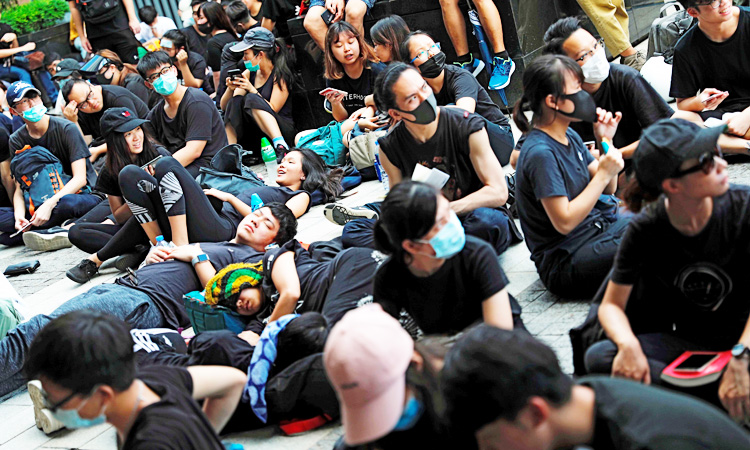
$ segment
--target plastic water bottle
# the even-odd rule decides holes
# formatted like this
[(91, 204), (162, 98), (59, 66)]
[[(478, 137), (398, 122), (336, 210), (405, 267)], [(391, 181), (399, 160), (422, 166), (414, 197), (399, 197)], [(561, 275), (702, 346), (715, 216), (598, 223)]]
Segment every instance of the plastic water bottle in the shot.
[(383, 187), (385, 194), (388, 194), (389, 190), (390, 190), (388, 174), (383, 168), (380, 162), (379, 153), (379, 144), (376, 139), (375, 148), (375, 164), (374, 164), (377, 176), (381, 183)]
[(251, 196), (251, 210), (254, 212), (264, 206), (264, 203), (260, 197), (255, 193), (254, 192)]
[(164, 239), (163, 235), (158, 235), (156, 238), (156, 242), (154, 246), (155, 247), (159, 247), (172, 248), (176, 246), (172, 242), (168, 242)]
[(276, 186), (275, 180), (277, 175), (278, 165), (276, 159), (276, 154), (271, 144), (264, 136), (261, 140), (261, 154), (265, 165), (267, 176), (265, 181), (267, 185)]

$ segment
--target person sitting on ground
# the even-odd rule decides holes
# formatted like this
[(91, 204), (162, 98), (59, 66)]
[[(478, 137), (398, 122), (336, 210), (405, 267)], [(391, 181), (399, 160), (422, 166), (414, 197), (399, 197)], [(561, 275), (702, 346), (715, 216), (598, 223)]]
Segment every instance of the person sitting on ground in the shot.
[(104, 137), (100, 128), (100, 122), (103, 112), (110, 108), (119, 107), (127, 108), (139, 118), (146, 118), (149, 112), (147, 104), (127, 88), (115, 85), (96, 85), (84, 80), (73, 80), (65, 84), (61, 93), (66, 103), (63, 113), (64, 117), (77, 125), (84, 136), (90, 135), (93, 139), (90, 148), (92, 163), (98, 158), (106, 153), (107, 149)]
[(119, 58), (116, 53), (105, 49), (95, 54), (103, 58), (97, 71), (96, 78), (96, 82), (100, 85), (114, 85), (123, 87), (133, 93), (145, 103), (150, 111), (161, 98), (156, 92), (147, 88), (144, 80), (138, 72), (135, 64), (123, 63)]
[(687, 31), (675, 46), (671, 85), (669, 95), (677, 100), (677, 106), (681, 113), (680, 117), (702, 124), (710, 118), (725, 121), (729, 127), (729, 133), (738, 139), (721, 139), (720, 144), (724, 150), (745, 153), (750, 152), (750, 87), (746, 81), (750, 68), (746, 55), (750, 52), (750, 7), (734, 7), (731, 0), (687, 0), (684, 4), (689, 15), (696, 19), (698, 24)]
[[(31, 41), (21, 46), (18, 41), (18, 37), (14, 29), (6, 23), (0, 23), (0, 79), (8, 82), (19, 81), (23, 81), (29, 84), (33, 84), (26, 55), (36, 50), (36, 43)], [(38, 79), (41, 84), (40, 88), (46, 93), (45, 103), (48, 99), (52, 106), (56, 102), (58, 95), (58, 89), (52, 81), (50, 72), (45, 71), (40, 71), (38, 74)]]
[(233, 24), (237, 34), (244, 36), (246, 32), (252, 28), (260, 26), (260, 23), (252, 17), (248, 8), (243, 2), (242, 0), (234, 0), (225, 5), (225, 11), (232, 24)]
[(446, 420), (452, 433), (458, 435), (465, 448), (478, 446), (480, 450), (499, 449), (562, 449), (583, 447), (597, 449), (607, 449), (738, 450), (750, 446), (750, 435), (715, 408), (691, 397), (627, 381), (605, 377), (585, 377), (574, 381), (562, 371), (554, 351), (529, 334), (508, 331), (487, 325), (481, 325), (467, 333), (448, 351), (441, 374), (441, 392), (446, 404)]
[(339, 21), (329, 27), (325, 40), (325, 69), (326, 87), (333, 88), (346, 93), (329, 93), (325, 95), (326, 102), (330, 103), (330, 108), (326, 105), (331, 112), (335, 120), (340, 122), (350, 117), (363, 116), (371, 117), (375, 116), (375, 106), (372, 96), (375, 88), (374, 81), (385, 66), (381, 63), (376, 62), (376, 58), (369, 45), (365, 42), (364, 37), (356, 28), (347, 22)]
[(146, 118), (151, 121), (156, 140), (163, 144), (193, 177), (197, 176), (200, 168), (209, 166), (211, 158), (222, 148), (228, 144), (220, 114), (207, 94), (198, 89), (180, 85), (177, 78), (177, 70), (167, 53), (161, 51), (146, 54), (138, 64), (138, 71), (146, 81), (146, 85), (164, 98), (151, 110)]
[[(116, 257), (115, 267), (122, 271), (141, 263), (150, 244), (154, 244), (157, 236), (162, 235), (176, 244), (201, 241), (219, 242), (231, 239), (243, 218), (253, 212), (252, 203), (253, 195), (257, 195), (263, 203), (276, 202), (286, 204), (298, 218), (314, 205), (311, 196), (314, 192), (321, 192), (324, 198), (331, 199), (340, 193), (341, 169), (327, 172), (321, 157), (308, 149), (296, 149), (286, 155), (279, 166), (276, 182), (279, 186), (261, 186), (249, 189), (237, 196), (214, 189), (202, 190), (196, 181), (171, 158), (158, 161), (158, 171), (142, 173), (137, 163), (130, 167), (121, 177), (122, 184), (115, 181), (118, 190), (144, 207), (135, 206), (147, 224), (142, 224), (134, 217), (130, 217), (121, 227), (95, 223), (75, 225), (70, 234), (74, 243), (82, 249), (96, 252), (67, 272), (67, 277), (79, 283), (87, 282), (94, 276), (104, 261)], [(145, 194), (137, 189), (143, 182), (164, 188)], [(177, 199), (167, 212), (165, 206)], [(214, 200), (219, 202), (218, 208)]]
[[(15, 154), (27, 147), (42, 146), (59, 159), (64, 174), (71, 177), (56, 193), (39, 205), (34, 205), (33, 214), (27, 207), (23, 192), (20, 187), (19, 180), (15, 180), (13, 204), (13, 208), (0, 208), (0, 243), (9, 246), (19, 245), (23, 241), (29, 248), (40, 251), (47, 251), (70, 246), (66, 230), (59, 227), (65, 220), (82, 216), (101, 202), (102, 197), (96, 194), (88, 193), (96, 181), (96, 175), (89, 160), (90, 153), (78, 128), (72, 123), (64, 119), (47, 115), (38, 90), (29, 84), (22, 82), (15, 82), (8, 89), (6, 98), (13, 114), (23, 118), (25, 125), (12, 134), (9, 141), (10, 154)], [(14, 232), (26, 228), (30, 223), (33, 228), (29, 231), (10, 237)]]
[(225, 112), (226, 133), (229, 143), (242, 143), (244, 148), (259, 149), (262, 137), (269, 138), (278, 157), (282, 157), (290, 148), (289, 142), (293, 143), (296, 132), (292, 116), (292, 91), (298, 84), (294, 70), (294, 58), (282, 39), (275, 39), (271, 32), (261, 27), (256, 27), (246, 32), (242, 42), (236, 44), (229, 49), (233, 52), (244, 52), (244, 73), (240, 76), (227, 77), (226, 82), (227, 88), (221, 99), (220, 106)]
[(376, 0), (335, 0), (326, 2), (323, 0), (311, 0), (307, 11), (305, 15), (303, 24), (312, 39), (319, 48), (323, 49), (327, 47), (327, 33), (334, 24), (343, 21), (345, 21), (352, 25), (358, 35), (364, 36), (364, 28), (363, 24), (365, 15), (373, 6)]
[[(449, 201), (451, 209), (457, 214), (468, 234), (487, 241), (500, 255), (511, 243), (508, 214), (498, 209), (506, 203), (508, 194), (502, 168), (491, 148), (484, 121), (481, 116), (461, 109), (437, 106), (434, 92), (413, 66), (399, 62), (390, 64), (376, 81), (376, 98), (382, 111), (386, 111), (397, 123), (386, 136), (379, 138), (380, 162), (387, 175), (391, 187), (413, 176), (416, 166), (443, 172), (448, 178), (441, 191)], [(356, 246), (373, 247), (373, 228), (379, 205), (371, 204), (367, 207), (355, 210), (343, 208), (339, 205), (331, 205), (331, 210), (338, 208), (344, 223), (350, 218), (369, 213), (370, 219), (356, 219), (345, 224), (342, 237), (344, 246)]]
[[(82, 79), (83, 77), (80, 71), (81, 65), (77, 60), (71, 58), (67, 58), (57, 62), (53, 69), (54, 73), (52, 77), (53, 82), (56, 82), (60, 91), (61, 91), (64, 85), (71, 79)], [(58, 95), (56, 102), (52, 111), (47, 111), (52, 115), (61, 115), (66, 105), (66, 103), (62, 95)]]
[(138, 11), (138, 16), (141, 20), (140, 27), (140, 32), (136, 36), (137, 39), (142, 42), (147, 42), (156, 39), (161, 39), (166, 31), (178, 29), (175, 23), (170, 17), (159, 16), (155, 8), (151, 5), (142, 6)]
[(200, 5), (199, 14), (196, 18), (196, 23), (200, 32), (211, 36), (208, 41), (206, 48), (206, 62), (213, 72), (213, 80), (214, 86), (219, 86), (220, 82), (219, 77), (221, 66), (221, 52), (226, 44), (234, 42), (238, 40), (238, 36), (223, 8), (219, 3), (211, 2), (205, 2)]
[(40, 331), (31, 344), (25, 370), (31, 381), (28, 386), (38, 423), (50, 433), (52, 419), (69, 428), (84, 428), (107, 422), (114, 426), (123, 449), (225, 449), (217, 435), (231, 417), (241, 396), (246, 380), (245, 373), (227, 366), (166, 367), (137, 369), (128, 325), (122, 320), (98, 311), (75, 311), (56, 318)]
[[(510, 57), (505, 47), (502, 22), (496, 4), (490, 0), (481, 0), (473, 2), (476, 7), (477, 15), (488, 38), (487, 42), (493, 51), (488, 88), (492, 90), (504, 89), (510, 82), (510, 78), (515, 70), (515, 64)], [(484, 61), (475, 59), (469, 48), (467, 38), (465, 20), (458, 4), (458, 0), (441, 0), (440, 5), (444, 24), (457, 55), (457, 60), (452, 64), (470, 71), (475, 78), (485, 66)]]
[(502, 166), (508, 164), (514, 143), (509, 120), (492, 100), (487, 92), (471, 74), (454, 65), (445, 65), (446, 55), (440, 50), (440, 44), (435, 42), (428, 34), (422, 31), (413, 31), (402, 41), (400, 49), (402, 60), (417, 67), (422, 76), (435, 94), (438, 105), (443, 106), (451, 105), (482, 116), (485, 120), (485, 127), (493, 150)]
[[(465, 236), (463, 227), (447, 201), (434, 187), (419, 182), (405, 181), (391, 189), (383, 204), (380, 218), (375, 225), (374, 232), (376, 247), (390, 256), (376, 275), (374, 283), (374, 301), (382, 305), (385, 311), (398, 319), (403, 308), (426, 334), (458, 333), (478, 320), (503, 328), (512, 329), (516, 326), (523, 327), (520, 317), (520, 307), (514, 300), (510, 300), (506, 288), (508, 281), (492, 248), (485, 242), (472, 236)], [(511, 303), (516, 311), (516, 316), (511, 313)]]
[(170, 57), (178, 68), (178, 78), (182, 84), (188, 87), (200, 88), (209, 95), (214, 92), (210, 79), (207, 75), (207, 66), (204, 57), (188, 49), (186, 37), (180, 30), (170, 30), (165, 33), (160, 42), (161, 49), (165, 51)]
[(370, 29), (370, 36), (373, 43), (373, 51), (380, 62), (386, 64), (396, 61), (401, 61), (400, 48), (402, 42), (411, 31), (403, 19), (397, 15), (389, 15), (377, 21)]
[[(565, 17), (552, 24), (545, 33), (544, 40), (546, 44), (545, 53), (569, 56), (576, 61), (583, 71), (584, 80), (581, 88), (592, 96), (597, 106), (608, 111), (622, 111), (622, 118), (613, 139), (614, 146), (618, 148), (625, 159), (629, 159), (634, 152), (643, 129), (660, 119), (672, 116), (674, 112), (648, 82), (634, 69), (625, 65), (607, 63), (603, 40), (598, 40), (582, 27), (577, 17)], [(596, 141), (592, 125), (586, 122), (572, 122), (570, 128), (577, 132), (584, 142)], [(519, 153), (517, 149), (511, 157), (511, 165), (515, 167)]]
[(323, 353), (326, 373), (339, 399), (344, 433), (334, 448), (341, 449), (369, 445), (384, 450), (410, 448), (462, 448), (450, 445), (453, 441), (444, 428), (438, 413), (437, 384), (437, 373), (442, 362), (432, 349), (414, 341), (396, 320), (383, 311), (380, 305), (372, 304), (350, 311), (330, 332)]
[(685, 351), (722, 351), (732, 348), (735, 356), (729, 363), (720, 382), (714, 383), (708, 393), (691, 389), (690, 393), (715, 402), (717, 389), (719, 399), (735, 420), (740, 420), (750, 414), (750, 392), (743, 380), (748, 380), (748, 358), (750, 343), (750, 307), (745, 299), (750, 288), (744, 267), (750, 236), (745, 207), (750, 199), (750, 192), (747, 188), (730, 187), (726, 163), (717, 144), (722, 127), (703, 129), (692, 123), (677, 119), (672, 121), (659, 121), (645, 131), (634, 157), (635, 178), (625, 189), (625, 200), (631, 210), (639, 211), (645, 202), (655, 202), (651, 207), (634, 219), (621, 244), (598, 314), (599, 320), (609, 339), (593, 345), (587, 352), (585, 359), (587, 371), (628, 378), (644, 383), (665, 384), (659, 379), (662, 370)]
[(191, 24), (179, 30), (185, 35), (187, 42), (187, 47), (200, 55), (205, 59), (207, 58), (207, 46), (210, 35), (206, 33), (202, 33), (198, 28), (197, 19), (199, 16), (199, 11), (200, 7), (206, 0), (192, 0), (190, 4), (192, 11)]
[(147, 257), (145, 266), (109, 284), (99, 285), (67, 301), (49, 314), (35, 316), (8, 332), (7, 336), (0, 341), (0, 358), (4, 363), (0, 368), (0, 395), (4, 395), (20, 387), (25, 381), (21, 371), (30, 342), (42, 328), (53, 319), (71, 311), (82, 310), (104, 311), (130, 323), (133, 328), (176, 328), (191, 326), (183, 302), (183, 294), (203, 289), (218, 270), (235, 263), (254, 263), (260, 261), (267, 246), (273, 243), (282, 245), (296, 235), (296, 219), (286, 206), (276, 203), (269, 203), (243, 219), (233, 241), (220, 243), (204, 243), (173, 248), (155, 247)]
[[(629, 218), (606, 217), (601, 209), (594, 207), (602, 194), (613, 194), (617, 186), (617, 176), (624, 166), (621, 154), (611, 142), (622, 114), (612, 113), (596, 107), (593, 98), (581, 88), (584, 79), (581, 67), (568, 56), (544, 55), (534, 60), (523, 74), (523, 96), (516, 104), (513, 116), (518, 129), (528, 134), (518, 161), (516, 176), (516, 201), (526, 242), (542, 282), (554, 294), (570, 298), (591, 298), (608, 273)], [(568, 126), (575, 121), (592, 122), (597, 142), (610, 148), (596, 161), (578, 135)], [(530, 124), (522, 110), (528, 106), (534, 113)]]
[[(131, 210), (125, 202), (118, 180), (119, 172), (131, 163), (141, 168), (152, 162), (159, 156), (170, 156), (169, 152), (162, 146), (154, 142), (148, 129), (143, 126), (147, 121), (139, 118), (131, 111), (126, 108), (109, 108), (102, 116), (100, 127), (109, 150), (106, 162), (97, 179), (96, 191), (107, 195), (107, 200), (89, 212), (79, 223), (75, 223), (69, 230), (68, 236), (72, 245), (92, 255), (65, 273), (67, 277), (78, 283), (83, 283), (90, 280), (91, 276), (107, 257), (99, 257), (97, 252), (102, 251), (132, 216)], [(137, 266), (145, 256), (146, 246), (138, 250), (137, 245), (131, 245), (127, 257), (116, 260), (115, 267), (122, 271), (129, 267)], [(153, 171), (153, 166), (145, 169)]]

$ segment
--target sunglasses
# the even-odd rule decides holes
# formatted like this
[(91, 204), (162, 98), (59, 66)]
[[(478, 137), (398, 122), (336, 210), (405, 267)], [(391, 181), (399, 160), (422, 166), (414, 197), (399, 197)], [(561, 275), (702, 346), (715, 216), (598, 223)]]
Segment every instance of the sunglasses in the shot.
[(716, 157), (723, 158), (721, 150), (718, 147), (711, 151), (706, 152), (698, 157), (698, 164), (685, 170), (678, 170), (669, 178), (678, 178), (696, 172), (701, 171), (707, 175), (712, 172), (716, 164)]

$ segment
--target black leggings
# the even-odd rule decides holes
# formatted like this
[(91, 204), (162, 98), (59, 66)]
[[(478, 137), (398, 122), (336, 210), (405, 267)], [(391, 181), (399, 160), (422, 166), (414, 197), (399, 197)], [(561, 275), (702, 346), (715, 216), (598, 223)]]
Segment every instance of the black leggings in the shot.
[(72, 244), (78, 248), (88, 253), (95, 253), (102, 249), (109, 241), (123, 226), (122, 224), (104, 224), (100, 223), (108, 218), (113, 219), (109, 203), (106, 199), (101, 201), (98, 205), (78, 220), (69, 230), (68, 236)]
[(143, 224), (156, 221), (166, 238), (172, 238), (169, 217), (185, 215), (189, 242), (219, 242), (231, 240), (236, 232), (236, 226), (230, 219), (217, 213), (210, 201), (194, 178), (190, 174), (178, 161), (171, 157), (166, 157), (157, 162), (154, 176), (152, 176), (138, 166), (132, 165), (127, 166), (120, 172), (119, 179), (121, 191), (137, 222)]

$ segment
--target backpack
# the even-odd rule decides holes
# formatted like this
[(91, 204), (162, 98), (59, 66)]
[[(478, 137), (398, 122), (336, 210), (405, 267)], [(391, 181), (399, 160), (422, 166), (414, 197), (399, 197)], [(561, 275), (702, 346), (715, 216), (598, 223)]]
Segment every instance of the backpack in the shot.
[(302, 137), (298, 142), (297, 147), (310, 149), (320, 156), (328, 166), (340, 166), (345, 164), (347, 149), (342, 142), (341, 123), (334, 121)]
[(244, 150), (239, 144), (231, 144), (219, 150), (212, 158), (209, 167), (200, 167), (197, 181), (202, 188), (214, 188), (234, 195), (238, 195), (248, 189), (253, 187), (264, 186), (265, 184), (252, 170), (243, 163), (243, 158), (249, 156), (251, 152)]
[[(658, 18), (654, 19), (649, 32), (649, 36), (647, 58), (654, 56), (663, 56), (666, 63), (671, 65), (673, 60), (674, 52), (674, 48), (677, 42), (695, 23), (694, 19), (688, 15), (687, 11), (679, 2), (671, 1), (662, 7)], [(667, 15), (667, 9), (673, 6), (676, 10), (674, 13)]]
[[(70, 181), (72, 177), (64, 173), (62, 165), (58, 158), (47, 149), (40, 146), (31, 147), (28, 145), (15, 152), (10, 165), (11, 173), (22, 189), (27, 209), (32, 216), (36, 208), (60, 191), (66, 183)], [(89, 193), (91, 187), (87, 186), (77, 192), (79, 193)]]
[(85, 22), (92, 24), (100, 24), (114, 19), (121, 10), (121, 4), (120, 0), (75, 0), (76, 7), (80, 10)]

